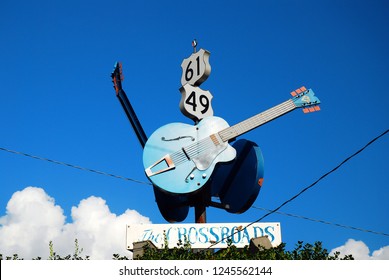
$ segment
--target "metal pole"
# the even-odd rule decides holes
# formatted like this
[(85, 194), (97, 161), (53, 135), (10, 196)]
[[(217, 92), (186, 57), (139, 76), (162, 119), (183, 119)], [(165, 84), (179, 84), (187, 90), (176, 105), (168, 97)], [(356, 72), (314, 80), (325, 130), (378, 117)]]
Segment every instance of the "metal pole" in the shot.
[(208, 184), (207, 184), (199, 192), (194, 199), (195, 220), (195, 223), (206, 223), (206, 208), (209, 204), (210, 200), (210, 190)]
[(195, 206), (195, 223), (206, 223), (206, 206), (202, 203)]

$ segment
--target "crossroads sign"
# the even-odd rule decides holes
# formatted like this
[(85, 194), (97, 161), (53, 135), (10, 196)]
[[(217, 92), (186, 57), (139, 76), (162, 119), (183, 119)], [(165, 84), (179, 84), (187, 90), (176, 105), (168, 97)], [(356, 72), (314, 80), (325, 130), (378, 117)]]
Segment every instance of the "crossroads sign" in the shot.
[(280, 223), (255, 223), (251, 225), (244, 223), (234, 224), (236, 223), (220, 223), (204, 224), (195, 223), (191, 224), (139, 224), (127, 225), (127, 250), (133, 250), (133, 243), (147, 240), (152, 241), (157, 248), (163, 248), (165, 235), (168, 242), (169, 248), (175, 248), (180, 241), (184, 244), (185, 240), (190, 243), (192, 248), (226, 248), (228, 245), (228, 239), (232, 240), (232, 244), (239, 248), (242, 248), (249, 244), (251, 239), (266, 236), (268, 237), (273, 247), (275, 247), (281, 244), (281, 228)]

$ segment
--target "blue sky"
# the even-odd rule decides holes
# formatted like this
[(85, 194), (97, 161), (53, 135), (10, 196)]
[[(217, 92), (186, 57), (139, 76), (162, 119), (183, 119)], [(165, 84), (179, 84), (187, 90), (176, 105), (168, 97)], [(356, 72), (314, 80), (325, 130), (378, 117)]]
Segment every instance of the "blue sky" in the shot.
[[(211, 75), (200, 87), (213, 93), (212, 106), (215, 114), (232, 125), (291, 98), (289, 92), (303, 85), (313, 89), (322, 102), (320, 112), (306, 115), (297, 110), (246, 134), (243, 138), (256, 142), (261, 149), (265, 159), (265, 179), (263, 187), (254, 205), (272, 210), (303, 189), (389, 127), (387, 84), (389, 77), (389, 16), (389, 4), (385, 1), (225, 1), (159, 1), (4, 1), (0, 2), (0, 93), (2, 97), (0, 104), (0, 147), (70, 163), (147, 182), (142, 163), (142, 149), (115, 95), (110, 77), (115, 61), (122, 61), (125, 79), (122, 84), (148, 136), (163, 125), (173, 122), (193, 123), (179, 111), (181, 62), (192, 53), (191, 41), (196, 38), (200, 47), (210, 51)], [(13, 213), (6, 207), (13, 194), (30, 186), (43, 189), (62, 209), (67, 223), (72, 223), (71, 209), (91, 196), (103, 199), (112, 214), (119, 216), (131, 208), (154, 223), (165, 223), (159, 212), (150, 186), (113, 178), (0, 151), (0, 217), (9, 222)], [(385, 233), (389, 233), (388, 173), (389, 143), (387, 134), (311, 189), (280, 210), (284, 212)], [(309, 242), (322, 241), (325, 248), (332, 249), (343, 245), (350, 239), (364, 242), (371, 252), (389, 245), (389, 236), (358, 231), (281, 215), (273, 214), (264, 221), (281, 223), (283, 240), (291, 250), (299, 240)], [(240, 215), (230, 214), (222, 210), (207, 208), (207, 222), (252, 222), (267, 212), (253, 208)], [(193, 222), (194, 216), (192, 209), (184, 222)]]

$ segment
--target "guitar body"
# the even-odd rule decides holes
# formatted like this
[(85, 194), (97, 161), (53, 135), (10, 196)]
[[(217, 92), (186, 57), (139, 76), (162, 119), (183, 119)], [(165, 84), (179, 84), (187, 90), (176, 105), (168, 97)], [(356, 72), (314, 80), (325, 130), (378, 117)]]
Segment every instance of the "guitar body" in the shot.
[(236, 157), (236, 150), (226, 142), (221, 141), (217, 133), (222, 130), (229, 127), (228, 123), (224, 119), (217, 117), (211, 116), (205, 118), (195, 126), (181, 123), (172, 123), (161, 127), (150, 136), (144, 148), (143, 157), (143, 162), (146, 174), (154, 185), (168, 192), (178, 194), (187, 194), (197, 191), (205, 185), (211, 176), (216, 164), (220, 162), (228, 162), (232, 160)]

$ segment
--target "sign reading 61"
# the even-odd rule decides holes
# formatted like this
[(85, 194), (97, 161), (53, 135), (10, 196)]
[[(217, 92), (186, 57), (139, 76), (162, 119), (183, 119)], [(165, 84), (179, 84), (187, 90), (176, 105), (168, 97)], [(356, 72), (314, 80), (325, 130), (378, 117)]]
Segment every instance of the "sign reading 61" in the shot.
[(194, 53), (188, 58), (183, 60), (181, 65), (183, 72), (182, 71), (181, 83), (182, 85), (189, 84), (194, 86), (198, 86), (207, 79), (211, 71), (211, 67), (209, 63), (209, 57), (210, 53), (204, 49), (200, 49), (198, 52)]

